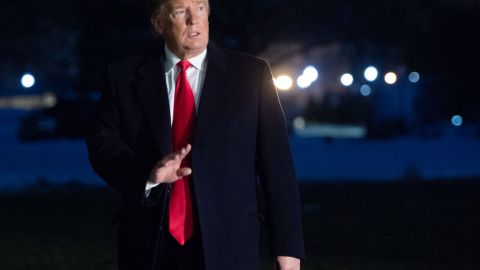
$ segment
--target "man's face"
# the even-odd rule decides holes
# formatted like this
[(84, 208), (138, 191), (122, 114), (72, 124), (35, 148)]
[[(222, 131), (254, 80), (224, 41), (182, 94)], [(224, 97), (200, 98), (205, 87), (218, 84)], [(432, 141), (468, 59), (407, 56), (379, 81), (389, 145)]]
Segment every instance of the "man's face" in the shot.
[(152, 16), (152, 23), (156, 31), (164, 37), (166, 44), (170, 50), (182, 59), (187, 59), (195, 56), (201, 53), (207, 46), (209, 38), (209, 24), (208, 20), (209, 14), (209, 9), (208, 0), (169, 0), (162, 6), (157, 14)]

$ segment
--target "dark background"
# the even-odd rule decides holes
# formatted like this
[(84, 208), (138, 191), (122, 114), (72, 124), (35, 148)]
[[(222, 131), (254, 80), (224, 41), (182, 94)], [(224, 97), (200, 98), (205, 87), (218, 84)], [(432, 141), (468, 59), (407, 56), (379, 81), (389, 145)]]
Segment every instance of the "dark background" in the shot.
[[(312, 47), (338, 43), (348, 45), (348, 56), (358, 69), (363, 68), (361, 63), (371, 62), (387, 68), (401, 64), (418, 71), (434, 82), (425, 94), (432, 100), (429, 109), (439, 111), (431, 118), (437, 118), (459, 112), (472, 121), (478, 121), (479, 113), (475, 106), (479, 101), (479, 91), (475, 91), (477, 84), (477, 67), (479, 42), (477, 36), (480, 29), (479, 15), (479, 1), (470, 0), (416, 1), (411, 0), (397, 1), (351, 1), (347, 0), (331, 1), (290, 1), (286, 0), (268, 1), (231, 1), (212, 1), (211, 38), (217, 45), (260, 55), (266, 51), (270, 44), (295, 42), (300, 43), (304, 51)], [(37, 92), (47, 88), (51, 91), (59, 92), (69, 89), (82, 92), (98, 90), (101, 72), (105, 64), (126, 55), (135, 53), (156, 45), (149, 28), (145, 9), (142, 1), (51, 1), (19, 0), (3, 4), (0, 12), (1, 54), (2, 59), (0, 68), (2, 81), (1, 94), (14, 94), (19, 91), (18, 76), (27, 71), (37, 74), (39, 82)]]
[[(288, 92), (279, 91), (291, 135), (291, 145), (302, 193), (307, 259), (304, 269), (478, 269), (480, 185), (480, 99), (478, 65), (480, 58), (480, 0), (399, 1), (359, 0), (316, 1), (312, 0), (217, 1), (211, 0), (210, 38), (216, 45), (250, 53), (270, 61), (274, 77), (287, 73), (295, 79), (307, 64), (318, 68), (320, 78), (305, 90), (295, 86)], [(84, 0), (58, 1), (19, 0), (2, 3), (0, 10), (0, 269), (115, 269), (115, 226), (110, 222), (116, 210), (118, 197), (89, 168), (83, 141), (100, 94), (102, 72), (106, 64), (124, 56), (162, 49), (151, 32), (143, 1), (123, 0), (92, 1)], [(331, 135), (304, 135), (326, 125), (338, 127), (364, 127), (367, 133), (356, 139), (344, 139)], [(372, 95), (362, 96), (359, 90), (364, 83), (363, 70), (369, 65), (376, 65), (381, 75), (371, 84)], [(37, 83), (31, 88), (22, 87), (19, 80), (25, 72), (34, 75)], [(388, 70), (398, 74), (398, 83), (390, 87), (381, 80)], [(339, 76), (348, 71), (356, 78), (354, 84), (347, 87), (340, 85)], [(420, 73), (420, 82), (413, 84), (408, 81), (408, 74), (413, 71)], [(461, 125), (452, 125), (453, 116), (462, 116)], [(264, 267), (268, 268), (268, 252), (264, 252)], [(39, 106), (31, 100), (43, 100)]]

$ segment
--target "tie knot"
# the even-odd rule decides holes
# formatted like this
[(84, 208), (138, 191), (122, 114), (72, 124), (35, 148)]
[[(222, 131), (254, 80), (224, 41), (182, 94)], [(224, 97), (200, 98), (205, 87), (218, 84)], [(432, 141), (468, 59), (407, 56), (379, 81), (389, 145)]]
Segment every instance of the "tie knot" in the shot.
[(182, 72), (185, 72), (191, 65), (191, 63), (186, 60), (182, 60), (180, 61), (179, 61), (177, 65), (180, 67)]

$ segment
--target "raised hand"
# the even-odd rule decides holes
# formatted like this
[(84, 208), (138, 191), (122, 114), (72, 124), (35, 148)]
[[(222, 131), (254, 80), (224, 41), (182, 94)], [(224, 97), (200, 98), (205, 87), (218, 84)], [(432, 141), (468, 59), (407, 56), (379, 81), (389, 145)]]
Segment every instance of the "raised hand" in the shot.
[(191, 150), (191, 146), (189, 143), (187, 146), (181, 149), (166, 156), (160, 161), (155, 165), (150, 174), (148, 181), (148, 183), (152, 184), (167, 183), (172, 183), (183, 177), (192, 174), (192, 169), (188, 167), (180, 167), (183, 159), (188, 155)]

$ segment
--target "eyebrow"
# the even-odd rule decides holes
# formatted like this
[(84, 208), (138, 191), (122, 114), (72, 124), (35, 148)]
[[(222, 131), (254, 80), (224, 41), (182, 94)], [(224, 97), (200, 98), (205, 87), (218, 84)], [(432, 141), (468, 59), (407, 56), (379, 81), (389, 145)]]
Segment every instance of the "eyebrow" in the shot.
[(171, 3), (170, 7), (172, 10), (175, 9), (181, 8), (184, 6), (181, 4), (174, 4), (172, 5)]

